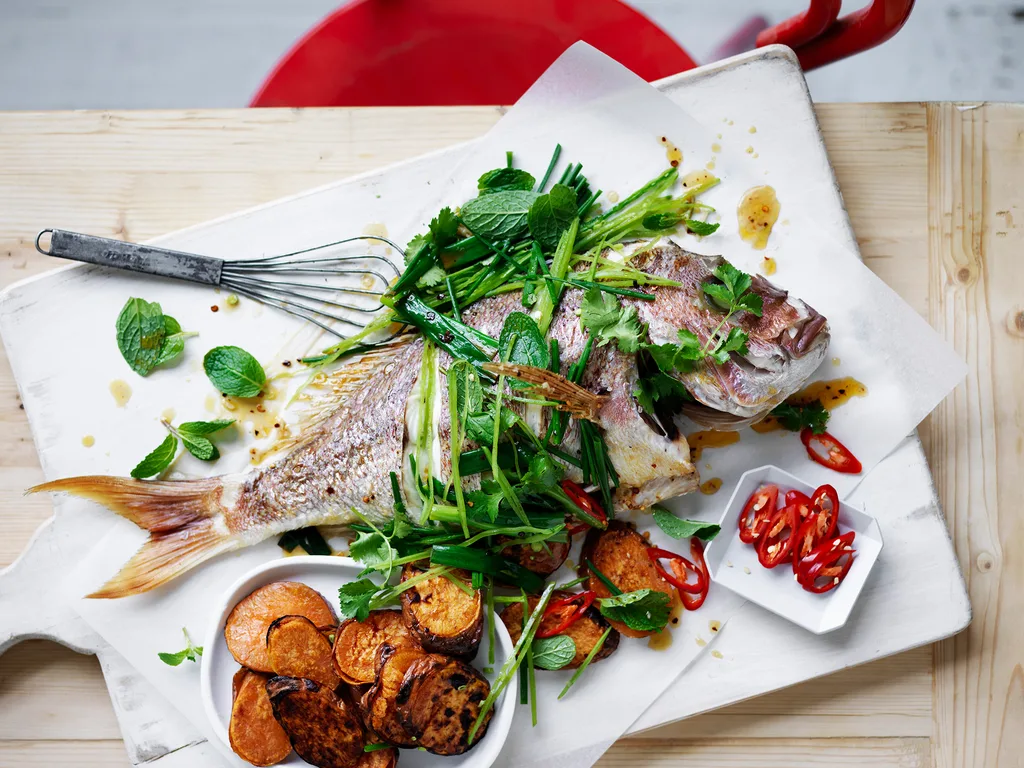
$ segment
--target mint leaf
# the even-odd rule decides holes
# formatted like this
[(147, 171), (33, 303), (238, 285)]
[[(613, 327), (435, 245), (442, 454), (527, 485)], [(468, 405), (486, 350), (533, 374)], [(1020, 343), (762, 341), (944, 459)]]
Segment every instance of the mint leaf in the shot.
[(682, 216), (676, 213), (666, 212), (649, 214), (642, 219), (642, 226), (646, 229), (654, 231), (668, 230), (673, 229), (682, 221)]
[(290, 553), (297, 547), (301, 547), (308, 555), (319, 555), (323, 556), (332, 554), (332, 550), (316, 527), (308, 527), (287, 532), (278, 540), (278, 546)]
[(179, 430), (179, 436), (187, 451), (198, 459), (205, 461), (211, 461), (216, 460), (220, 456), (218, 448), (207, 438), (203, 436)]
[(178, 442), (176, 437), (169, 433), (162, 443), (137, 464), (130, 474), (134, 479), (142, 479), (156, 475), (164, 471), (172, 462), (177, 452)]
[(153, 368), (161, 362), (161, 349), (167, 333), (164, 317), (160, 305), (133, 297), (128, 300), (118, 316), (116, 323), (116, 338), (119, 349), (124, 359), (135, 372), (143, 376), (147, 375)]
[[(477, 444), (489, 445), (493, 442), (494, 428), (494, 408), (488, 411), (469, 414), (466, 419), (466, 435)], [(499, 435), (512, 428), (515, 422), (515, 415), (509, 408), (505, 407), (501, 409), (501, 423), (499, 427)]]
[(713, 523), (683, 519), (677, 517), (667, 510), (656, 507), (653, 514), (654, 521), (663, 532), (675, 539), (683, 539), (695, 536), (704, 541), (708, 541), (714, 538), (720, 531), (720, 525)]
[(218, 390), (225, 394), (243, 398), (254, 397), (260, 393), (266, 381), (265, 372), (257, 360), (246, 351), (236, 346), (220, 346), (210, 350), (204, 357), (204, 369), (209, 379)]
[(719, 223), (711, 223), (703, 221), (690, 219), (686, 219), (684, 222), (686, 229), (693, 234), (699, 236), (707, 236), (716, 232), (719, 227)]
[[(550, 349), (539, 329), (537, 324), (530, 316), (520, 312), (513, 312), (507, 316), (498, 341), (501, 360), (511, 363), (547, 369), (550, 365)], [(530, 385), (513, 381), (511, 385), (523, 387)]]
[(481, 196), (507, 190), (532, 190), (536, 182), (534, 177), (524, 170), (505, 167), (489, 171), (479, 177), (478, 186)]
[(339, 590), (339, 615), (341, 619), (355, 618), (359, 621), (365, 621), (369, 616), (371, 598), (378, 590), (378, 586), (366, 578), (343, 585)]
[(599, 610), (606, 618), (623, 623), (631, 629), (642, 632), (659, 631), (666, 627), (670, 614), (670, 600), (667, 594), (649, 589), (642, 589), (615, 596), (599, 599)]
[(564, 635), (554, 635), (556, 636), (535, 639), (532, 645), (534, 666), (548, 670), (557, 670), (563, 668), (572, 661), (576, 654), (576, 644), (571, 637)]
[(177, 320), (168, 315), (164, 315), (165, 336), (162, 343), (157, 365), (161, 365), (172, 361), (183, 353), (186, 339), (198, 335), (194, 332), (183, 332)]
[(193, 645), (186, 628), (182, 627), (186, 642), (186, 646), (183, 650), (173, 653), (167, 653), (161, 652), (157, 654), (160, 660), (171, 666), (178, 666), (187, 659), (193, 662), (198, 662), (199, 657), (203, 655), (203, 647)]
[(545, 249), (552, 250), (557, 246), (562, 234), (578, 216), (576, 191), (563, 184), (555, 184), (547, 194), (537, 196), (530, 208), (528, 216), (528, 226), (531, 234)]
[(805, 428), (809, 428), (814, 434), (821, 434), (825, 432), (830, 416), (829, 412), (820, 401), (816, 400), (805, 405), (782, 403), (770, 412), (770, 416), (775, 417), (786, 430), (798, 432)]
[(236, 422), (232, 419), (223, 419), (211, 421), (198, 421), (186, 422), (179, 425), (177, 429), (181, 432), (188, 432), (194, 435), (208, 435), (222, 430)]
[(527, 219), (530, 208), (538, 196), (535, 192), (524, 190), (505, 190), (478, 197), (467, 202), (460, 211), (460, 219), (472, 233), (493, 242), (517, 239), (528, 231)]

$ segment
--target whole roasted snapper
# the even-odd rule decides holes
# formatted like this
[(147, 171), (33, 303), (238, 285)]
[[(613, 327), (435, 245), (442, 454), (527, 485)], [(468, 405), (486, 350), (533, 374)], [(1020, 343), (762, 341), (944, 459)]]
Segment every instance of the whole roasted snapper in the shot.
[[(419, 335), (410, 335), (338, 369), (330, 379), (331, 395), (290, 451), (276, 463), (244, 474), (183, 481), (144, 481), (106, 476), (65, 478), (38, 486), (33, 491), (63, 491), (100, 502), (150, 532), (150, 538), (120, 572), (91, 597), (115, 598), (151, 590), (218, 554), (252, 545), (287, 531), (314, 525), (347, 525), (358, 520), (354, 511), (377, 524), (393, 517), (392, 472), (402, 479), (401, 492), (410, 507), (418, 503), (414, 480), (407, 470), (416, 387), (421, 372), (424, 344)], [(723, 259), (692, 254), (671, 242), (642, 250), (631, 263), (635, 268), (679, 282), (679, 287), (650, 286), (656, 301), (622, 300), (635, 306), (652, 342), (672, 341), (680, 328), (687, 328), (702, 342), (738, 327), (747, 333), (746, 353), (732, 352), (722, 363), (707, 361), (690, 372), (673, 374), (692, 397), (680, 407), (691, 420), (707, 427), (734, 428), (757, 421), (803, 385), (827, 353), (829, 338), (825, 317), (761, 277), (753, 277), (749, 291), (761, 297), (762, 315), (739, 312), (724, 322), (701, 291)], [(634, 396), (641, 373), (637, 358), (610, 344), (593, 347), (579, 385), (606, 396), (595, 418), (619, 481), (613, 500), (618, 508), (640, 508), (697, 489), (698, 477), (685, 436), (674, 426), (641, 411)], [(558, 340), (563, 374), (579, 358), (587, 338), (577, 315), (583, 291), (567, 290), (552, 318), (549, 337)], [(518, 292), (480, 300), (464, 311), (463, 322), (496, 337), (508, 313), (522, 309)], [(440, 407), (434, 409), (434, 440), (442, 455), (435, 472), (445, 481), (452, 467), (447, 447), (447, 395), (441, 387)], [(571, 453), (577, 448), (578, 428), (568, 429), (561, 449)], [(547, 408), (538, 417), (540, 430), (546, 429)], [(446, 365), (446, 356), (438, 355), (438, 365)]]

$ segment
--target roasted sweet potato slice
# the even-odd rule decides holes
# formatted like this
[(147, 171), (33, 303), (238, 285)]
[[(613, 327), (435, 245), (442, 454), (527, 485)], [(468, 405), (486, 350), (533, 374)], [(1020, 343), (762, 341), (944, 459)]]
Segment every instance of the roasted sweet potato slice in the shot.
[(237, 698), (239, 691), (244, 680), (250, 671), (242, 666), (234, 675), (232, 681), (232, 703)]
[(353, 685), (375, 683), (378, 651), (384, 643), (398, 650), (421, 650), (420, 642), (408, 627), (400, 611), (390, 610), (371, 611), (366, 621), (362, 622), (351, 619), (343, 623), (336, 632), (333, 652), (334, 668), (343, 680)]
[(301, 616), (284, 616), (271, 623), (267, 633), (267, 653), (274, 674), (280, 676), (306, 678), (334, 690), (339, 686), (341, 681), (333, 666), (331, 644), (309, 619)]
[[(674, 600), (675, 590), (670, 583), (660, 576), (647, 555), (648, 543), (636, 530), (632, 524), (620, 521), (612, 521), (604, 532), (593, 528), (585, 539), (580, 563), (581, 575), (590, 574), (586, 586), (600, 597), (607, 597), (612, 594), (602, 581), (592, 574), (585, 565), (589, 559), (605, 576), (623, 592), (645, 589), (661, 591)], [(620, 622), (610, 621), (611, 625), (628, 637), (645, 637), (653, 633), (634, 631)]]
[(396, 700), (406, 672), (412, 664), (426, 655), (423, 651), (416, 649), (397, 650), (386, 644), (379, 649), (376, 666), (376, 683), (365, 693), (360, 701), (360, 706), (365, 723), (382, 741), (397, 746), (415, 747), (415, 742), (405, 730), (398, 718)]
[(371, 752), (365, 753), (355, 768), (396, 768), (398, 757), (398, 750), (391, 746), (390, 748), (377, 750)]
[(406, 731), (415, 738), (417, 745), (435, 754), (446, 756), (462, 754), (482, 739), (493, 715), (493, 709), (488, 712), (471, 745), (468, 735), (481, 710), (481, 705), (490, 692), (490, 684), (476, 669), (458, 659), (431, 655), (415, 661), (406, 672), (396, 700), (399, 719)]
[(275, 717), (283, 729), (296, 753), (305, 761), (320, 768), (355, 768), (364, 754), (365, 730), (353, 704), (330, 689), (311, 680), (277, 676), (266, 682), (266, 689)]
[(266, 638), (270, 624), (280, 617), (292, 615), (305, 617), (318, 627), (336, 624), (336, 618), (330, 605), (318, 592), (303, 584), (295, 582), (275, 582), (259, 588), (244, 598), (236, 605), (227, 618), (224, 633), (226, 643), (232, 655), (239, 664), (253, 670), (268, 673), (274, 672), (267, 655)]
[(270, 766), (278, 763), (288, 757), (292, 750), (288, 736), (275, 718), (266, 687), (269, 676), (243, 669), (235, 677), (234, 696), (229, 727), (229, 742), (233, 750), (239, 757), (255, 766)]
[[(477, 590), (470, 595), (443, 575), (419, 583), (403, 592), (401, 598), (403, 615), (409, 627), (426, 651), (458, 656), (470, 661), (476, 655), (483, 633), (483, 603), (481, 591)], [(410, 564), (403, 569), (402, 582), (422, 572), (417, 566)], [(462, 570), (451, 574), (468, 585), (470, 581), (470, 575)]]
[[(575, 668), (579, 666), (597, 643), (609, 625), (596, 607), (592, 605), (582, 617), (561, 633), (571, 638), (576, 645), (576, 653), (572, 661), (564, 668)], [(499, 615), (508, 630), (513, 642), (517, 642), (522, 633), (524, 612), (522, 603), (512, 603)], [(607, 639), (591, 663), (596, 662), (609, 656), (618, 648), (620, 633), (613, 628)], [(541, 620), (539, 631), (553, 629), (559, 622), (561, 617), (549, 616)], [(556, 590), (552, 597), (552, 601), (568, 597), (571, 593)], [(528, 598), (531, 612), (540, 600), (537, 596), (532, 596)]]
[(566, 559), (570, 550), (571, 545), (567, 542), (547, 542), (536, 544), (516, 544), (514, 538), (501, 536), (498, 540), (502, 543), (508, 542), (510, 545), (501, 550), (501, 555), (516, 562), (525, 568), (541, 576), (549, 576), (559, 569)]

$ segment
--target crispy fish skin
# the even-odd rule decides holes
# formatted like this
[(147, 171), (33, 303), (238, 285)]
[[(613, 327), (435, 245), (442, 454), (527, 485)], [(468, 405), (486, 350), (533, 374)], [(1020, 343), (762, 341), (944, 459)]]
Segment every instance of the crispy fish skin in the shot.
[[(737, 429), (759, 421), (787, 397), (800, 389), (826, 356), (830, 338), (826, 319), (809, 305), (778, 288), (759, 275), (753, 275), (750, 290), (763, 298), (762, 317), (745, 312), (735, 314), (721, 330), (722, 337), (737, 326), (748, 334), (748, 355), (734, 355), (727, 363), (702, 365), (690, 374), (674, 373), (698, 402), (684, 408), (684, 414), (699, 425), (719, 429)], [(654, 287), (655, 302), (632, 301), (641, 319), (649, 325), (649, 340), (656, 344), (678, 341), (677, 330), (687, 327), (705, 344), (722, 319), (722, 310), (710, 304), (703, 294), (702, 283), (716, 280), (712, 272), (725, 261), (719, 256), (707, 256), (691, 253), (672, 243), (639, 252), (631, 263), (643, 272), (670, 278), (684, 284), (678, 288)]]
[[(97, 501), (150, 532), (150, 538), (116, 576), (89, 597), (114, 598), (145, 592), (168, 581), (220, 553), (239, 549), (291, 530), (313, 525), (347, 525), (357, 520), (353, 508), (374, 523), (384, 523), (394, 514), (390, 474), (403, 478), (412, 404), (423, 357), (423, 339), (410, 335), (337, 370), (327, 381), (332, 391), (285, 457), (274, 464), (243, 475), (187, 481), (144, 481), (102, 476), (69, 478), (40, 485), (31, 491), (65, 491)], [(749, 354), (678, 377), (698, 402), (684, 406), (685, 414), (702, 425), (730, 430), (757, 421), (803, 384), (827, 353), (828, 328), (821, 314), (757, 276), (751, 288), (765, 300), (762, 318), (739, 312), (724, 329), (739, 326), (749, 334)], [(655, 430), (632, 396), (639, 379), (637, 359), (612, 345), (594, 345), (581, 385), (607, 397), (596, 416), (620, 483), (613, 502), (618, 509), (644, 509), (659, 501), (696, 490), (700, 481), (684, 436)], [(653, 342), (677, 341), (676, 330), (687, 326), (705, 342), (723, 315), (704, 300), (702, 286), (722, 258), (692, 254), (671, 243), (636, 253), (633, 266), (681, 282), (681, 287), (650, 287), (657, 301), (623, 300), (636, 306)], [(559, 342), (562, 374), (580, 357), (588, 336), (577, 321), (582, 291), (566, 290), (548, 334)], [(512, 292), (477, 302), (463, 311), (463, 321), (496, 338), (508, 314), (523, 310), (520, 294)], [(434, 412), (435, 441), (441, 452), (437, 475), (446, 480), (451, 475), (448, 399), (443, 377), (438, 373), (438, 402)], [(529, 425), (543, 435), (551, 414), (543, 408), (513, 405)], [(579, 452), (579, 426), (573, 421), (566, 431), (562, 450)], [(417, 492), (403, 481), (405, 501), (415, 508)], [(445, 369), (451, 360), (442, 350), (437, 356), (439, 368)], [(579, 481), (579, 469), (567, 467), (568, 477)], [(480, 479), (471, 476), (464, 485), (473, 487)]]

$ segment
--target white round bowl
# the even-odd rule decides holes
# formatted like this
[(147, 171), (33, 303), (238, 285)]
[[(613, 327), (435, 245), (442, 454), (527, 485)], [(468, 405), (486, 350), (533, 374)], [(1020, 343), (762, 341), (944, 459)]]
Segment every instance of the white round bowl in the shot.
[[(357, 580), (362, 567), (349, 558), (330, 556), (299, 556), (275, 560), (260, 566), (247, 573), (226, 591), (211, 625), (210, 634), (205, 640), (201, 666), (201, 691), (205, 710), (213, 728), (229, 752), (228, 726), (230, 722), (232, 677), (239, 667), (226, 646), (223, 631), (228, 614), (240, 600), (262, 585), (277, 581), (294, 581), (304, 583), (321, 593), (337, 612), (338, 608), (338, 588), (348, 582)], [(514, 678), (495, 704), (493, 717), (485, 735), (477, 745), (463, 755), (448, 757), (437, 756), (417, 749), (401, 749), (400, 764), (406, 768), (489, 768), (497, 758), (507, 738), (516, 707), (514, 698), (505, 694), (519, 690)], [(496, 645), (494, 665), (488, 665), (488, 634), (485, 630), (479, 652), (473, 664), (493, 683), (502, 665), (512, 652), (514, 644), (502, 622), (497, 621), (495, 628)], [(280, 766), (307, 766), (294, 752)], [(241, 758), (234, 757), (237, 766), (248, 766)], [(484, 665), (492, 667), (493, 673), (483, 673)]]

